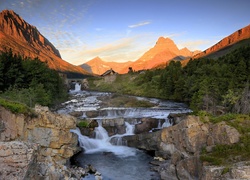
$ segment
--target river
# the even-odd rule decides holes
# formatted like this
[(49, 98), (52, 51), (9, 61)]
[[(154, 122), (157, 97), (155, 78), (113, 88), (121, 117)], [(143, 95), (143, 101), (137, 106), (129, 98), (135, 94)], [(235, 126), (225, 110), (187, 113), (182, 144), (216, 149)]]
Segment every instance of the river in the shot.
[[(82, 114), (81, 119), (90, 119), (98, 122), (98, 127), (95, 128), (95, 138), (82, 135), (78, 129), (72, 130), (72, 132), (78, 134), (79, 145), (83, 148), (83, 152), (79, 154), (76, 158), (80, 166), (84, 167), (89, 164), (95, 167), (101, 174), (103, 180), (157, 180), (161, 178), (156, 173), (150, 170), (151, 166), (149, 162), (153, 160), (153, 157), (142, 151), (134, 148), (129, 147), (122, 141), (122, 137), (126, 135), (133, 135), (135, 124), (140, 123), (140, 119), (145, 118), (151, 118), (158, 121), (157, 129), (164, 127), (171, 126), (171, 122), (168, 121), (168, 117), (169, 113), (184, 113), (190, 111), (185, 104), (162, 100), (153, 98), (135, 97), (138, 101), (147, 101), (154, 105), (151, 107), (123, 107), (119, 106), (117, 107), (111, 106), (113, 107), (105, 106), (108, 104), (101, 101), (109, 101), (113, 95), (112, 93), (88, 91), (80, 91), (79, 87), (76, 86), (76, 90), (71, 91), (71, 100), (68, 101), (62, 104), (62, 107), (58, 111), (58, 113), (67, 114), (73, 112), (81, 112)], [(124, 133), (111, 135), (110, 137), (107, 131), (102, 125), (102, 121), (108, 119), (116, 119), (124, 118), (126, 129)], [(93, 118), (87, 117), (88, 112), (98, 112), (98, 115)], [(81, 179), (86, 180), (93, 180), (95, 179), (94, 175), (89, 175)]]

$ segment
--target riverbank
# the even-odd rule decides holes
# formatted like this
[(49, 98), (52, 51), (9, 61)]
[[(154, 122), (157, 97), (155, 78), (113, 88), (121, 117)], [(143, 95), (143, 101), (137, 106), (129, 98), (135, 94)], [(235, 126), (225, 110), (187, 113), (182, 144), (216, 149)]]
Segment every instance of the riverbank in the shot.
[[(75, 153), (79, 152), (78, 141), (77, 135), (69, 131), (76, 128), (79, 121), (87, 121), (96, 122), (95, 126), (86, 128), (93, 128), (98, 127), (97, 119), (104, 118), (102, 124), (103, 128), (107, 129), (106, 136), (112, 136), (120, 130), (120, 134), (124, 133), (126, 121), (135, 122), (134, 127), (143, 129), (146, 131), (137, 131), (136, 135), (130, 134), (125, 136), (123, 140), (128, 146), (147, 151), (153, 155), (154, 161), (150, 160), (153, 165), (152, 169), (160, 174), (161, 179), (200, 179), (204, 180), (217, 179), (250, 179), (249, 142), (249, 125), (250, 120), (248, 115), (231, 115), (216, 117), (211, 117), (206, 114), (195, 116), (186, 116), (172, 115), (169, 110), (177, 110), (178, 113), (183, 112), (178, 108), (176, 103), (166, 106), (169, 102), (160, 102), (155, 99), (150, 99), (151, 102), (156, 103), (156, 107), (144, 108), (135, 108), (135, 111), (130, 108), (109, 108), (100, 106), (102, 104), (97, 97), (98, 92), (91, 93), (87, 92), (87, 96), (83, 95), (75, 94), (72, 100), (65, 103), (65, 108), (60, 110), (60, 114), (51, 112), (47, 107), (36, 106), (32, 112), (20, 113), (15, 113), (3, 107), (0, 107), (0, 177), (3, 179), (13, 179), (20, 177), (19, 179), (78, 179), (90, 169), (82, 168), (68, 168), (69, 160)], [(162, 123), (165, 122), (157, 119), (165, 120), (165, 118), (170, 116), (172, 120), (170, 127), (164, 127)], [(108, 150), (100, 155), (114, 159), (113, 154)], [(107, 102), (109, 93), (101, 93)], [(148, 129), (153, 127), (161, 127), (155, 132)], [(79, 119), (67, 114), (69, 113), (75, 113)], [(87, 165), (92, 162), (83, 162)], [(112, 175), (112, 170), (107, 173)], [(106, 166), (105, 162), (101, 166)]]
[(36, 106), (32, 114), (13, 113), (10, 110), (0, 106), (0, 122), (1, 126), (0, 131), (0, 179), (68, 179), (72, 177), (77, 177), (75, 172), (66, 166), (69, 162), (69, 158), (81, 149), (77, 146), (78, 141), (76, 135), (70, 132), (70, 129), (76, 129), (76, 119), (72, 116), (53, 113), (47, 108), (49, 107)]
[(160, 158), (162, 162), (155, 163), (156, 165), (155, 170), (160, 173), (161, 179), (169, 179), (173, 180), (186, 179), (199, 179), (203, 180), (220, 179), (240, 179), (245, 180), (250, 179), (249, 136), (249, 116), (239, 115), (223, 117), (217, 118), (217, 123), (210, 116), (201, 116), (187, 115), (177, 124), (152, 133), (147, 133), (124, 137), (127, 141), (128, 146), (155, 152), (155, 156)]

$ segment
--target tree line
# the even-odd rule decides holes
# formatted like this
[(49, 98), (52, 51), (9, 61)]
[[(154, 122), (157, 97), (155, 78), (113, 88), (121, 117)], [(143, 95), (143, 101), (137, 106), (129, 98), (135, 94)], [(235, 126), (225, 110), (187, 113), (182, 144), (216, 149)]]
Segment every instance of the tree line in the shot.
[(24, 103), (29, 106), (32, 107), (37, 103), (41, 105), (50, 106), (63, 99), (67, 98), (67, 91), (64, 85), (63, 81), (58, 72), (49, 68), (46, 63), (42, 62), (37, 58), (33, 59), (29, 58), (24, 58), (19, 55), (13, 53), (11, 49), (7, 51), (0, 54), (0, 96), (7, 99), (18, 101)]
[[(215, 114), (218, 109), (225, 110), (229, 112), (250, 114), (250, 91), (249, 87), (250, 73), (250, 47), (243, 47), (236, 50), (231, 53), (217, 59), (209, 59), (205, 58), (195, 59), (191, 59), (183, 68), (180, 61), (171, 61), (165, 69), (161, 70), (147, 71), (138, 77), (136, 81), (138, 85), (144, 83), (145, 83), (144, 87), (156, 89), (153, 93), (157, 96), (166, 99), (188, 102), (193, 110), (205, 110)], [(146, 92), (149, 91), (145, 89)]]

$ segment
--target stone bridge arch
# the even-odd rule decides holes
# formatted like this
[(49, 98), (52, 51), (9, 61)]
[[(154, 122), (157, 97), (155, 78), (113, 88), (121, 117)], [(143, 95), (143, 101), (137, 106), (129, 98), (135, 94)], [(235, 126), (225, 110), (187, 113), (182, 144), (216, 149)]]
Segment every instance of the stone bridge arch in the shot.
[(81, 89), (87, 89), (88, 87), (88, 83), (87, 79), (83, 78), (85, 79), (79, 78), (67, 78), (65, 83), (66, 83), (68, 89), (73, 89), (75, 88), (75, 84), (78, 83), (81, 85)]

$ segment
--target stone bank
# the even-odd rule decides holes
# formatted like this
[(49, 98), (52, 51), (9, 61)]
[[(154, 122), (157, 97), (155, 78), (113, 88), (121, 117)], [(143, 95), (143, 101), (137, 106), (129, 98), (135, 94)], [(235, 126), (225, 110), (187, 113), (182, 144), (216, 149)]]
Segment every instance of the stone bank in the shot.
[(154, 170), (158, 171), (161, 175), (161, 179), (176, 180), (185, 180), (196, 179), (207, 180), (232, 179), (236, 180), (241, 179), (243, 180), (250, 179), (250, 162), (240, 162), (235, 164), (228, 168), (226, 174), (223, 170), (228, 167), (216, 166), (208, 166), (200, 161), (200, 155), (202, 148), (206, 148), (209, 152), (216, 144), (233, 144), (238, 142), (240, 138), (239, 131), (223, 122), (215, 124), (201, 122), (200, 117), (188, 115), (177, 124), (173, 126), (165, 128), (159, 131), (150, 133), (144, 133), (131, 136), (125, 136), (128, 146), (139, 148), (150, 152), (154, 151), (155, 156), (163, 159)]
[(70, 171), (66, 166), (70, 158), (79, 150), (77, 146), (78, 141), (76, 135), (70, 132), (70, 129), (76, 129), (76, 120), (74, 117), (67, 115), (62, 115), (50, 112), (47, 107), (37, 106), (35, 108), (35, 116), (20, 114), (14, 114), (2, 107), (0, 107), (0, 122), (1, 126), (0, 131), (0, 179), (69, 179), (72, 175)]

